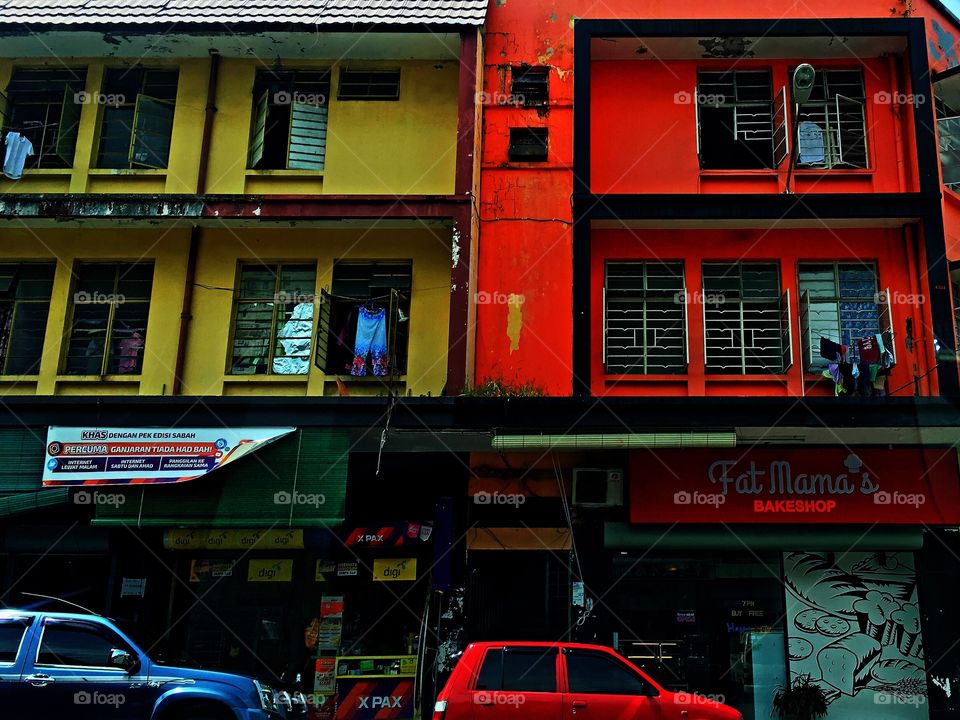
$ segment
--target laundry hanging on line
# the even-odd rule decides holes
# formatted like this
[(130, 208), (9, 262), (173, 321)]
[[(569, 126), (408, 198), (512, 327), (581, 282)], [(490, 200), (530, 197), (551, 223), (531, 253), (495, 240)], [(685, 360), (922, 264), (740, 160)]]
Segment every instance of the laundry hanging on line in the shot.
[(29, 139), (17, 132), (11, 130), (5, 137), (6, 147), (3, 166), (3, 173), (9, 180), (20, 180), (27, 158), (34, 155), (34, 147)]

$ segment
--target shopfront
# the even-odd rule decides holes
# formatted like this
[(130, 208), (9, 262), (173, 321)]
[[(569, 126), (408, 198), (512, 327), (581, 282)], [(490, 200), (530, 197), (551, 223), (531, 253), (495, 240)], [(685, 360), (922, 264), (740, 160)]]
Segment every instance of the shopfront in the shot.
[(919, 563), (926, 528), (960, 523), (960, 491), (956, 451), (936, 448), (880, 448), (693, 450), (632, 455), (629, 462), (628, 522), (607, 521), (604, 528), (605, 568), (590, 582), (599, 596), (592, 631), (668, 686), (721, 699), (739, 709), (748, 720), (769, 718), (775, 689), (789, 679), (807, 675), (825, 691), (831, 717), (842, 720), (930, 718), (923, 622), (924, 612)]

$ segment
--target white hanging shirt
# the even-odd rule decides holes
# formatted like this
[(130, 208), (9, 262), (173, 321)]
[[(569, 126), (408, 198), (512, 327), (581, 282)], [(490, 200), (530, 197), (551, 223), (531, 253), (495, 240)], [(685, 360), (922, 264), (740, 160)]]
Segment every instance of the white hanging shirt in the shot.
[(3, 166), (3, 175), (12, 180), (20, 180), (27, 157), (34, 155), (34, 149), (30, 140), (19, 133), (11, 131), (6, 134), (6, 151)]

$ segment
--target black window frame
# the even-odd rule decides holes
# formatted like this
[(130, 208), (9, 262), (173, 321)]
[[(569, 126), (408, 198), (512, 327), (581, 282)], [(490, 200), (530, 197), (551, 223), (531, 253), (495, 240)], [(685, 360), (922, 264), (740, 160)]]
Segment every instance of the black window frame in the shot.
[[(150, 311), (155, 283), (155, 263), (151, 260), (136, 260), (127, 262), (77, 261), (74, 266), (69, 305), (67, 330), (60, 370), (61, 374), (73, 376), (103, 376), (114, 375), (136, 377), (142, 374), (148, 332)], [(73, 352), (83, 340), (79, 315), (89, 314), (94, 322), (94, 314), (79, 308), (94, 308), (105, 307), (107, 312), (103, 329), (103, 345), (98, 354), (89, 352), (91, 344), (96, 345), (98, 330), (91, 330), (87, 344), (87, 351), (81, 356)], [(82, 277), (83, 272), (97, 268), (112, 269), (113, 277), (109, 293), (92, 292), (84, 287), (85, 283), (97, 284), (99, 280)], [(128, 295), (122, 290), (126, 282), (146, 286), (146, 295)], [(118, 331), (125, 333), (130, 330), (132, 339), (138, 334), (134, 344), (124, 345), (125, 340), (118, 337)], [(137, 319), (130, 315), (130, 310), (142, 312), (142, 321), (132, 328), (128, 324)], [(134, 278), (130, 279), (131, 272), (138, 273), (149, 269), (149, 280)], [(88, 358), (86, 364), (75, 363), (71, 360), (77, 357)], [(100, 361), (96, 366), (92, 360), (99, 355)]]
[(11, 131), (20, 133), (32, 142), (34, 154), (26, 159), (24, 169), (49, 168), (60, 169), (73, 167), (77, 146), (78, 131), (83, 107), (88, 99), (85, 89), (87, 69), (66, 67), (57, 69), (22, 66), (15, 66), (7, 86), (0, 96), (0, 106), (3, 110), (3, 139)]
[[(589, 695), (609, 695), (639, 697), (651, 697), (659, 694), (656, 688), (632, 666), (621, 660), (603, 652), (578, 648), (563, 648), (566, 685), (568, 694)], [(570, 668), (570, 657), (587, 657), (601, 660), (613, 667), (620, 670), (638, 683), (639, 692), (613, 692), (609, 689), (601, 690), (586, 690), (574, 689), (572, 682), (572, 676)]]
[[(326, 166), (326, 154), (329, 125), (329, 104), (332, 72), (330, 68), (306, 68), (287, 70), (261, 70), (256, 73), (253, 88), (251, 130), (248, 146), (247, 168), (257, 170), (293, 170), (322, 173)], [(299, 138), (300, 142), (294, 145), (294, 138)]]
[[(135, 66), (131, 67), (107, 67), (104, 72), (102, 96), (103, 106), (99, 126), (95, 167), (107, 169), (132, 169), (136, 168), (163, 169), (168, 168), (180, 75), (179, 67), (168, 68)], [(126, 147), (126, 161), (121, 161), (106, 158), (114, 154), (107, 149), (115, 134), (120, 145)], [(153, 137), (152, 141), (140, 139)]]
[[(316, 260), (286, 260), (276, 262), (242, 261), (238, 263), (231, 319), (230, 338), (226, 371), (228, 375), (289, 376), (308, 377), (316, 340), (317, 316), (316, 318), (318, 264)], [(294, 321), (294, 311), (302, 304), (309, 304), (313, 306), (310, 322), (309, 344), (306, 354), (283, 355), (282, 342), (279, 333), (286, 324)], [(242, 305), (271, 305), (270, 335), (262, 339), (254, 338), (239, 338)], [(261, 272), (266, 268), (273, 277), (273, 289), (267, 294), (244, 294), (244, 271)], [(305, 362), (305, 372), (289, 373), (275, 371), (275, 361), (282, 358), (303, 358)], [(284, 287), (287, 274), (312, 272), (313, 277), (308, 287)], [(266, 348), (266, 354), (237, 355), (237, 342), (250, 340), (248, 347), (255, 347), (258, 342)], [(238, 359), (258, 357), (259, 361), (248, 366), (254, 368), (254, 372), (238, 372)], [(303, 339), (307, 336), (296, 335), (284, 339), (288, 340)]]
[[(56, 272), (56, 262), (51, 261), (0, 262), (0, 375), (29, 376), (39, 375), (40, 366), (49, 319), (49, 312)], [(28, 308), (38, 310), (42, 317), (33, 330), (34, 353), (11, 353), (18, 338), (18, 327), (22, 327), (23, 319), (20, 314)], [(39, 271), (44, 270), (49, 274), (48, 278), (29, 278), (29, 282), (46, 283), (47, 291), (33, 295), (21, 294), (25, 271)], [(36, 357), (32, 365), (12, 367), (11, 359), (25, 357)], [(23, 342), (27, 345), (31, 344), (28, 337)]]

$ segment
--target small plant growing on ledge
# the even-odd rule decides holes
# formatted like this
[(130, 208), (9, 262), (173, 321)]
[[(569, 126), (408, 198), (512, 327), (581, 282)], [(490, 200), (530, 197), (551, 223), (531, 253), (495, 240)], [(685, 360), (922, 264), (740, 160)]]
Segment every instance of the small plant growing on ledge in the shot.
[(779, 687), (774, 694), (773, 703), (773, 715), (780, 720), (818, 720), (827, 716), (828, 706), (825, 690), (818, 684), (812, 681), (810, 675), (797, 675), (790, 685)]
[(501, 379), (488, 378), (472, 386), (468, 386), (464, 388), (462, 395), (469, 397), (541, 397), (545, 394), (542, 388), (531, 382), (520, 385), (506, 382)]

